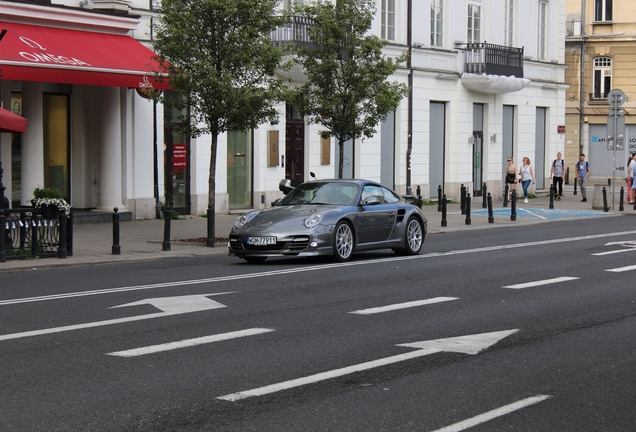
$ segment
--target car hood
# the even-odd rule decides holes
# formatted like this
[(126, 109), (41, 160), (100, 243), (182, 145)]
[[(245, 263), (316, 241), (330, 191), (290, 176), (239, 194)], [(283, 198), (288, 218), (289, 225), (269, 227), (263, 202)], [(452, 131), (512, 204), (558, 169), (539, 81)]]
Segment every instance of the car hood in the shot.
[(309, 216), (316, 213), (332, 210), (339, 207), (331, 205), (297, 205), (295, 206), (278, 206), (260, 210), (258, 214), (252, 218), (250, 222), (242, 228), (232, 228), (236, 230), (278, 230), (284, 227), (296, 227), (303, 224), (304, 220)]

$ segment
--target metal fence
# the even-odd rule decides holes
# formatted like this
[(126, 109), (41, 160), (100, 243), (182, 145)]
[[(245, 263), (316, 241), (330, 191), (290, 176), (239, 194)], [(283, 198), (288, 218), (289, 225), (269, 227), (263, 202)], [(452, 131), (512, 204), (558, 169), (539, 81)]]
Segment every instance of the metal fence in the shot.
[(524, 78), (524, 48), (520, 48), (498, 45), (487, 43), (468, 43), (464, 44), (459, 44), (458, 48), (464, 51), (465, 57), (464, 73), (481, 74), (505, 76), (513, 76), (519, 78)]
[(69, 217), (64, 213), (42, 208), (0, 209), (0, 263), (8, 260), (51, 257), (65, 258), (73, 254), (73, 218), (72, 209)]

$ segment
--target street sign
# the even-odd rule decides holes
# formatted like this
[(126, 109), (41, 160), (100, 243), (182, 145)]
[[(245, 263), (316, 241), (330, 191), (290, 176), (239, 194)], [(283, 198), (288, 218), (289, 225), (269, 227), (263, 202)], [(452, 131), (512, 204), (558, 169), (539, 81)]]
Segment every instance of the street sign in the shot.
[(607, 100), (610, 105), (621, 106), (624, 104), (625, 100), (625, 94), (622, 90), (618, 89), (614, 89), (609, 92), (607, 96)]
[(624, 108), (619, 107), (617, 108), (610, 107), (609, 110), (609, 116), (624, 116), (625, 111)]
[(607, 144), (607, 150), (613, 150), (616, 143), (616, 150), (622, 149), (623, 147), (625, 131), (625, 116), (608, 116), (607, 121), (607, 131), (608, 135)]

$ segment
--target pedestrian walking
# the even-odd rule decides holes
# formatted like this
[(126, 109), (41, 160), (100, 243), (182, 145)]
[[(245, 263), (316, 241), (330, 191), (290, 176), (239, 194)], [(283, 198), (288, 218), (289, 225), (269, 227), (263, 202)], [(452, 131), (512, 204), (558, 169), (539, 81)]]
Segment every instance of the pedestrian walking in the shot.
[(634, 181), (634, 169), (636, 166), (636, 153), (632, 153), (628, 161), (627, 185), (628, 193), (627, 199), (629, 204), (634, 204), (635, 199), (636, 199), (634, 191), (632, 188)]
[[(565, 172), (566, 163), (562, 158), (562, 153), (557, 153), (557, 159), (553, 160), (552, 166), (550, 170), (550, 177), (552, 177), (552, 181), (554, 193), (556, 196), (556, 200), (560, 200), (563, 195), (563, 183)], [(557, 192), (557, 185), (558, 187), (558, 195)]]
[(523, 158), (523, 163), (519, 169), (520, 183), (522, 183), (524, 195), (524, 203), (528, 203), (528, 188), (531, 182), (536, 185), (533, 169), (530, 160), (527, 156)]
[(505, 169), (505, 181), (508, 186), (508, 192), (507, 201), (510, 201), (510, 196), (513, 188), (516, 188), (516, 176), (517, 170), (512, 157), (507, 158), (507, 165)]
[(581, 154), (575, 168), (576, 177), (582, 197), (582, 202), (587, 202), (586, 186), (589, 175), (591, 171), (589, 164), (585, 159), (585, 154)]

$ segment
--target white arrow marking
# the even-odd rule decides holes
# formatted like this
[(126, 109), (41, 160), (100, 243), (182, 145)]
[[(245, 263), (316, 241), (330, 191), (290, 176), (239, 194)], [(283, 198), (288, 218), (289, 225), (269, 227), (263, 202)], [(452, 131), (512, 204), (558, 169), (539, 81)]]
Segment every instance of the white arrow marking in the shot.
[(545, 285), (575, 280), (580, 279), (577, 277), (558, 277), (556, 278), (548, 279), (546, 280), (536, 281), (518, 284), (506, 286), (501, 287), (503, 288), (516, 289), (520, 289), (532, 287)]
[(391, 305), (360, 310), (349, 312), (355, 314), (367, 315), (402, 309), (437, 303), (455, 300), (458, 300), (458, 298), (448, 297), (438, 297), (434, 298)]
[(432, 432), (459, 432), (491, 420), (545, 400), (553, 397), (549, 395), (537, 395), (539, 396), (532, 397), (504, 406), (477, 416)]
[(632, 265), (634, 266), (629, 266), (611, 269), (607, 269), (604, 271), (613, 272), (622, 272), (636, 270), (636, 265)]
[(137, 348), (123, 351), (107, 353), (109, 355), (123, 357), (132, 357), (189, 347), (215, 342), (260, 334), (274, 331), (273, 329), (257, 328), (244, 330), (190, 339), (151, 346)]
[(350, 366), (288, 381), (218, 397), (219, 399), (233, 402), (239, 400), (272, 393), (309, 384), (366, 370), (436, 353), (446, 351), (470, 354), (476, 354), (511, 334), (516, 333), (518, 329), (451, 338), (397, 345), (410, 347), (421, 348), (416, 351)]
[[(80, 324), (16, 333), (12, 334), (0, 335), (0, 341), (62, 332), (117, 324), (150, 319), (220, 308), (226, 306), (207, 298), (206, 296), (226, 294), (228, 293), (219, 293), (217, 294), (209, 294), (167, 298), (149, 299), (114, 307), (121, 307), (145, 304), (151, 304), (159, 308), (164, 310), (164, 312), (131, 317)], [(194, 298), (199, 296), (199, 300)]]

